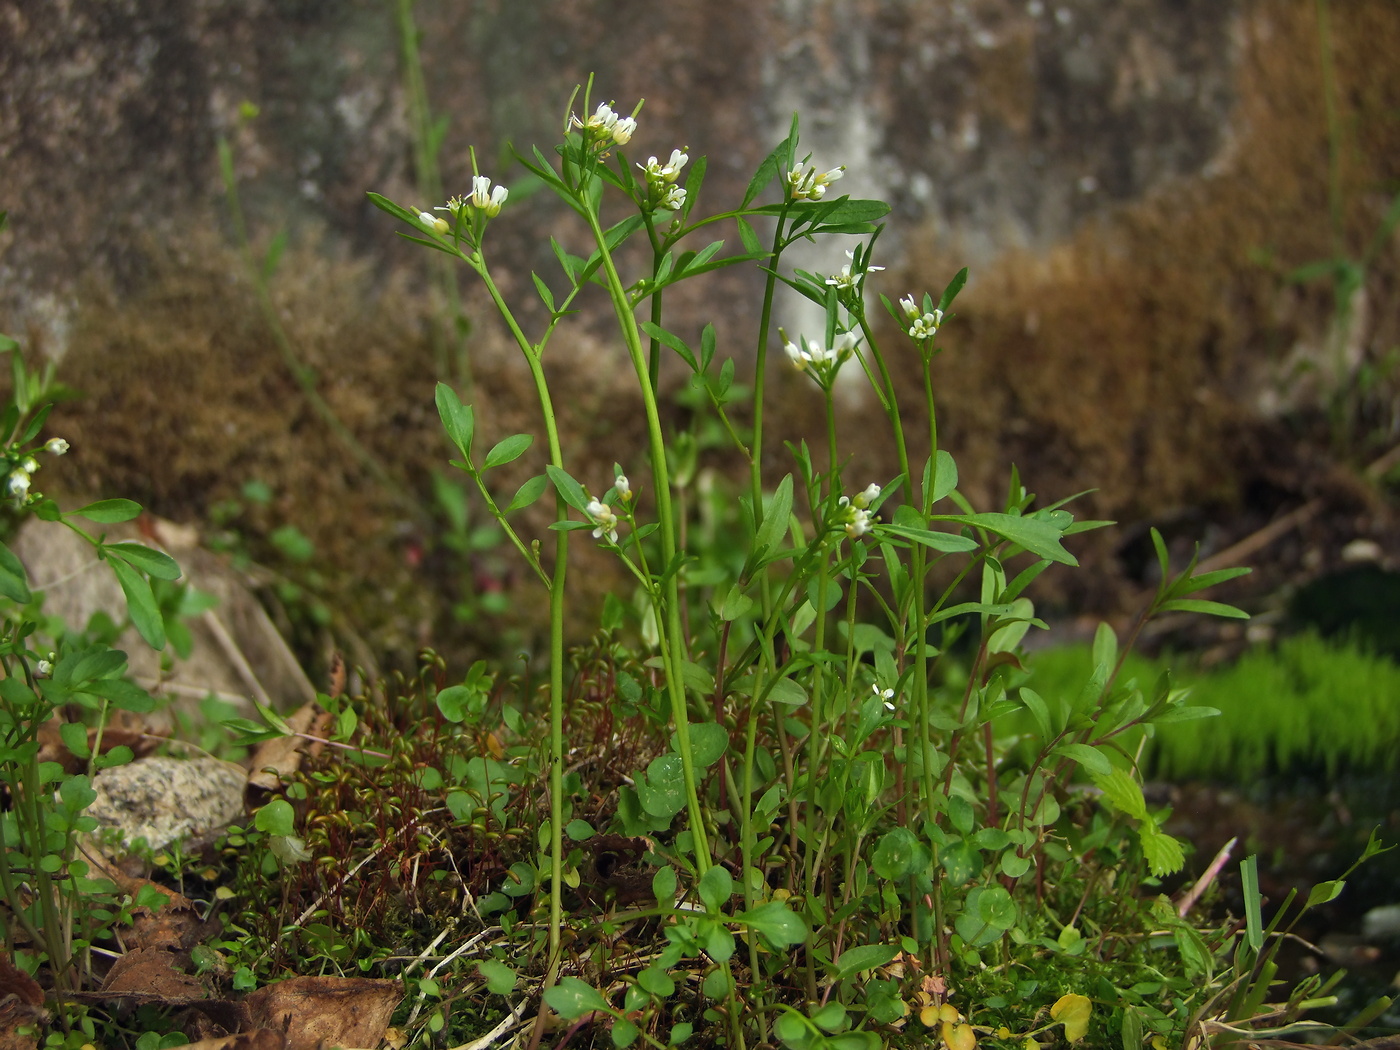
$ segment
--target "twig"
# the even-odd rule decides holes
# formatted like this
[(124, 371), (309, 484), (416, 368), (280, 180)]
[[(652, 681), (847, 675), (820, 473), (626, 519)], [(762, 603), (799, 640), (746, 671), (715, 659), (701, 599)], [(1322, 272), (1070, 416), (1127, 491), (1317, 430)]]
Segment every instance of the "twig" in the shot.
[(1238, 841), (1238, 837), (1233, 837), (1220, 849), (1203, 874), (1177, 904), (1178, 917), (1184, 918), (1215, 879), (1224, 866)]

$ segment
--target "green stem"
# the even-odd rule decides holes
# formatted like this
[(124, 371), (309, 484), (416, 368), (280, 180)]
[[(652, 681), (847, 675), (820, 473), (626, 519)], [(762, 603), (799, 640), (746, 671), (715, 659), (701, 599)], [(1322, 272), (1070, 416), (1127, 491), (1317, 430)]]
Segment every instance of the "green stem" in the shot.
[[(550, 961), (545, 983), (546, 988), (555, 982), (561, 957), (563, 858), (562, 818), (563, 814), (563, 715), (565, 654), (564, 633), (565, 594), (569, 531), (556, 531), (554, 569), (549, 587), (550, 605), (550, 774), (551, 874), (549, 939)], [(478, 252), (467, 260), (481, 277), (498, 311), (507, 324), (527, 362), (543, 416), (551, 463), (562, 471), (564, 464), (556, 417), (548, 384), (543, 370), (541, 349), (530, 343), (519, 326), (490, 275), (483, 257)], [(556, 520), (567, 520), (568, 507), (560, 493), (556, 492)]]
[[(656, 393), (650, 380), (649, 364), (643, 352), (640, 330), (594, 208), (586, 207), (586, 216), (600, 255), (609, 293), (642, 394), (648, 430), (648, 439), (662, 548), (664, 603), (655, 611), (661, 633), (663, 662), (682, 767), (697, 870), (702, 876), (712, 863), (708, 839), (698, 796), (695, 766), (690, 745), (684, 688), (681, 671), (685, 656), (685, 642), (680, 614), (679, 577), (677, 534), (666, 453)], [(587, 197), (579, 201), (587, 205)]]

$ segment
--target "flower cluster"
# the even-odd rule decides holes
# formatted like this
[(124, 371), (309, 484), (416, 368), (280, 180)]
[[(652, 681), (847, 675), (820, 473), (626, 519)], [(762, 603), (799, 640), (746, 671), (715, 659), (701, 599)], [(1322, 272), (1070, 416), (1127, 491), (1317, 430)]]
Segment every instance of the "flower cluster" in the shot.
[(843, 176), (845, 169), (845, 165), (823, 172), (818, 171), (814, 165), (805, 162), (799, 164), (786, 174), (786, 179), (791, 201), (818, 201), (824, 196), (829, 185)]
[(857, 260), (854, 250), (849, 250), (845, 253), (849, 261), (844, 264), (840, 273), (826, 279), (826, 285), (837, 288), (839, 292), (858, 289), (862, 276), (870, 272), (882, 271), (885, 267), (869, 265), (865, 260)]
[(844, 526), (847, 536), (854, 539), (866, 534), (878, 519), (869, 508), (879, 497), (882, 490), (878, 484), (873, 483), (853, 498), (842, 496), (838, 502), (838, 510), (837, 521)]
[(923, 342), (933, 338), (941, 325), (943, 318), (943, 311), (939, 309), (922, 310), (911, 295), (900, 299), (900, 305), (909, 323), (907, 330), (909, 336), (917, 341)]
[(800, 371), (808, 372), (821, 385), (828, 386), (834, 379), (841, 366), (852, 354), (858, 343), (858, 338), (854, 332), (844, 332), (837, 335), (832, 347), (826, 348), (799, 335), (801, 346), (787, 339), (786, 333), (780, 329), (780, 336), (785, 340), (784, 349), (794, 366)]
[(637, 164), (644, 173), (648, 192), (647, 203), (657, 210), (677, 211), (684, 207), (687, 190), (675, 184), (682, 169), (689, 159), (684, 149), (673, 149), (668, 161), (663, 164), (654, 156), (650, 157), (645, 165)]
[[(609, 543), (616, 544), (618, 540), (619, 517), (610, 505), (602, 500), (593, 497), (586, 506), (587, 513), (595, 525), (592, 534), (595, 539), (606, 538)], [(628, 502), (633, 498), (629, 480), (625, 475), (619, 472), (614, 479), (614, 491), (623, 504)]]
[[(22, 506), (26, 503), (38, 498), (37, 492), (31, 495), (32, 475), (40, 469), (40, 462), (31, 454), (12, 454), (8, 458), (9, 469), (4, 481), (4, 492), (15, 499), (16, 506)], [(43, 450), (53, 455), (64, 455), (69, 449), (69, 443), (61, 438), (51, 438), (44, 444)]]
[(571, 119), (572, 125), (581, 130), (589, 146), (595, 149), (605, 149), (614, 144), (621, 146), (629, 142), (637, 128), (637, 122), (634, 116), (621, 117), (607, 103), (599, 105), (593, 115), (584, 120), (574, 115)]

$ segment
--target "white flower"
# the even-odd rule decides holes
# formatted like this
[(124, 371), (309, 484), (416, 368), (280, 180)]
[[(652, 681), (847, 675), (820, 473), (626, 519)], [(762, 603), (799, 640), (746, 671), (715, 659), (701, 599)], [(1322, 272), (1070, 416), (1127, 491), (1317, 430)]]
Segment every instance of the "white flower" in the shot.
[(829, 381), (849, 357), (858, 343), (858, 337), (852, 332), (841, 332), (830, 349), (801, 337), (802, 347), (789, 340), (780, 328), (780, 336), (785, 340), (784, 349), (794, 366), (800, 371), (811, 371), (820, 383)]
[(22, 500), (28, 492), (31, 482), (30, 474), (22, 468), (13, 470), (8, 477), (6, 485), (7, 490), (10, 495)]
[(684, 207), (686, 196), (686, 190), (682, 187), (672, 185), (667, 188), (660, 198), (657, 205), (658, 209), (668, 211), (679, 211)]
[(40, 659), (36, 664), (35, 669), (36, 675), (43, 677), (47, 677), (52, 674), (53, 666), (52, 662), (47, 659)]
[(40, 465), (36, 459), (32, 456), (27, 456), (20, 464), (20, 468), (31, 475), (39, 470)]
[(938, 331), (943, 319), (943, 310), (935, 309), (920, 316), (911, 315), (911, 322), (908, 333), (913, 339), (921, 341), (932, 338)]
[(877, 682), (872, 686), (874, 695), (880, 698), (884, 703), (885, 708), (890, 711), (895, 711), (895, 706), (892, 701), (895, 694), (893, 689), (886, 688), (882, 690)]
[(680, 171), (688, 161), (688, 156), (684, 150), (678, 148), (673, 150), (668, 161), (664, 165), (659, 162), (657, 156), (650, 157), (645, 165), (638, 165), (645, 173), (649, 182), (657, 181), (669, 184), (676, 181)]
[(490, 179), (485, 176), (473, 176), (470, 204), (489, 218), (497, 216), (509, 194), (506, 187), (498, 185), (493, 188)]
[(810, 360), (805, 353), (793, 341), (787, 340), (784, 345), (784, 349), (787, 355), (795, 367), (800, 370), (804, 370)]
[(631, 117), (625, 117), (617, 120), (611, 129), (612, 140), (618, 145), (624, 145), (629, 142), (637, 127), (637, 121)]
[(786, 178), (793, 201), (803, 200), (818, 201), (823, 197), (829, 184), (841, 178), (845, 170), (845, 165), (823, 172), (818, 172), (815, 167), (800, 163), (787, 174)]
[[(854, 251), (846, 251), (846, 256), (850, 261), (843, 266), (840, 274), (827, 278), (825, 283), (830, 286), (834, 286), (838, 288), (855, 288), (860, 274), (852, 274), (852, 266), (854, 262)], [(867, 265), (863, 273), (882, 271), (884, 267)]]
[(611, 507), (596, 499), (592, 499), (587, 506), (587, 512), (597, 526), (592, 532), (593, 538), (601, 538), (605, 536), (610, 543), (616, 543), (618, 536), (617, 529), (618, 519)]
[(444, 219), (429, 212), (424, 211), (420, 211), (418, 215), (419, 222), (428, 230), (439, 234), (446, 233), (450, 227), (448, 222)]
[(882, 490), (878, 484), (872, 483), (854, 498), (853, 502), (855, 506), (862, 509), (867, 507), (879, 498)]
[(848, 521), (844, 529), (850, 538), (857, 538), (867, 533), (871, 527), (872, 515), (866, 510), (853, 507)]
[(594, 144), (606, 144), (606, 139), (618, 145), (625, 145), (634, 134), (637, 128), (637, 121), (631, 116), (621, 117), (612, 109), (610, 104), (603, 103), (598, 106), (594, 114), (586, 120), (581, 120), (576, 116), (571, 117), (572, 125), (583, 130), (587, 139)]
[(630, 480), (624, 474), (618, 474), (615, 479), (614, 486), (620, 498), (625, 501), (631, 498)]
[(912, 294), (900, 299), (899, 303), (909, 321), (919, 318), (920, 310)]
[(610, 133), (618, 118), (610, 106), (605, 103), (600, 103), (594, 114), (585, 121), (581, 120), (576, 116), (572, 116), (572, 123), (576, 127), (590, 131), (600, 132), (604, 131)]
[(70, 446), (66, 440), (61, 438), (51, 438), (44, 446), (46, 451), (54, 455), (63, 455), (69, 450)]

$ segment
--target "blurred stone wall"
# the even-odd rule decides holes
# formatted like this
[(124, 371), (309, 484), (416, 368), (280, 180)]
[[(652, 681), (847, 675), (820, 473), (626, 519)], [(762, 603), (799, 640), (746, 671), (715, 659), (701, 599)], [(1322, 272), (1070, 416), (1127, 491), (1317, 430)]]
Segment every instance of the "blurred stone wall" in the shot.
[[(1400, 5), (1383, 0), (983, 0), (676, 0), (663, 4), (623, 0), (420, 0), (414, 9), (428, 98), (449, 120), (440, 159), (446, 193), (466, 189), (473, 145), (483, 171), (518, 188), (491, 232), (492, 265), (508, 298), (533, 299), (529, 272), (555, 273), (548, 236), (583, 251), (582, 232), (563, 206), (525, 193), (507, 147), (555, 142), (574, 86), (596, 73), (595, 98), (646, 102), (630, 153), (640, 159), (682, 145), (710, 160), (702, 207), (729, 207), (798, 112), (805, 147), (820, 166), (848, 165), (840, 191), (893, 203), (875, 286), (889, 296), (940, 289), (961, 265), (973, 270), (939, 362), (941, 443), (957, 455), (966, 493), (982, 507), (1000, 500), (1009, 463), (1047, 500), (1096, 487), (1081, 513), (1129, 522), (1182, 521), (1184, 535), (1228, 542), (1319, 493), (1298, 440), (1331, 433), (1324, 409), (1341, 403), (1355, 443), (1330, 450), (1362, 462), (1400, 440), (1400, 370), (1387, 355), (1400, 344), (1396, 239), (1376, 234), (1400, 181)], [(0, 204), (11, 220), (0, 240), (0, 329), (64, 363), (60, 376), (85, 394), (54, 415), (75, 450), (44, 482), (84, 493), (133, 496), (166, 516), (205, 523), (255, 479), (277, 493), (271, 506), (247, 509), (238, 526), (255, 538), (292, 521), (362, 589), (346, 614), (367, 630), (379, 610), (391, 610), (404, 651), (437, 635), (433, 603), (520, 582), (490, 556), (445, 565), (421, 518), (379, 489), (306, 405), (263, 318), (228, 218), (215, 144), (225, 137), (257, 252), (285, 230), (289, 246), (272, 284), (273, 307), (322, 395), (364, 445), (429, 506), (431, 473), (447, 459), (432, 407), (434, 299), (426, 260), (364, 196), (371, 188), (409, 205), (418, 200), (394, 4), (381, 0), (0, 0)], [(594, 302), (549, 354), (575, 473), (594, 484), (645, 440), (602, 302)], [(484, 434), (534, 429), (533, 397), (508, 342), (464, 272), (464, 312)], [(750, 357), (762, 274), (737, 266), (667, 295), (673, 328), (717, 323), (722, 356)], [(1296, 267), (1341, 255), (1368, 259), (1338, 373), (1330, 356), (1338, 316), (1328, 282), (1289, 279)], [(1106, 532), (1082, 539), (1083, 583), (1045, 577), (1056, 602), (1110, 604), (1122, 541)], [(818, 410), (810, 389), (783, 370), (768, 423), (775, 469), (788, 469), (782, 442), (807, 435)], [(889, 453), (866, 441), (870, 406), (853, 397), (841, 422), (862, 479), (893, 476)], [(1330, 148), (1318, 11), (1329, 12), (1339, 146)], [(1370, 497), (1359, 497), (1346, 535), (1384, 534)], [(844, 261), (836, 245), (787, 260), (829, 273)], [(505, 487), (540, 469), (533, 452), (502, 473)], [(922, 387), (908, 360), (893, 363), (903, 390)], [(585, 550), (579, 579), (607, 577)], [(784, 303), (779, 321), (800, 329), (801, 311)]]
[[(687, 145), (710, 158), (710, 202), (734, 199), (796, 111), (818, 163), (849, 168), (842, 192), (888, 198), (897, 210), (884, 246), (898, 261), (908, 238), (937, 237), (976, 266), (1011, 248), (1047, 249), (1090, 218), (1178, 178), (1202, 176), (1228, 161), (1239, 54), (1239, 4), (1217, 0), (876, 2), (558, 2), (554, 0), (423, 2), (416, 9), (430, 101), (451, 120), (441, 161), (449, 190), (464, 186), (472, 144), (488, 169), (499, 169), (505, 143), (553, 142), (572, 87), (595, 71), (598, 93), (627, 107), (646, 96), (636, 155)], [(191, 226), (223, 224), (215, 140), (227, 135), (252, 215), (269, 223), (324, 223), (334, 238), (385, 267), (404, 263), (392, 226), (364, 203), (366, 188), (411, 200), (413, 181), (393, 6), (388, 0), (64, 0), (0, 2), (0, 196), (13, 224), (0, 261), (0, 311), (12, 328), (38, 324), (60, 352), (87, 278), (131, 286), (142, 277), (133, 249), (139, 230), (172, 240)], [(548, 256), (531, 239), (555, 214), (513, 217), (494, 237), (529, 263)], [(256, 121), (240, 123), (238, 106), (247, 100), (261, 108)]]

